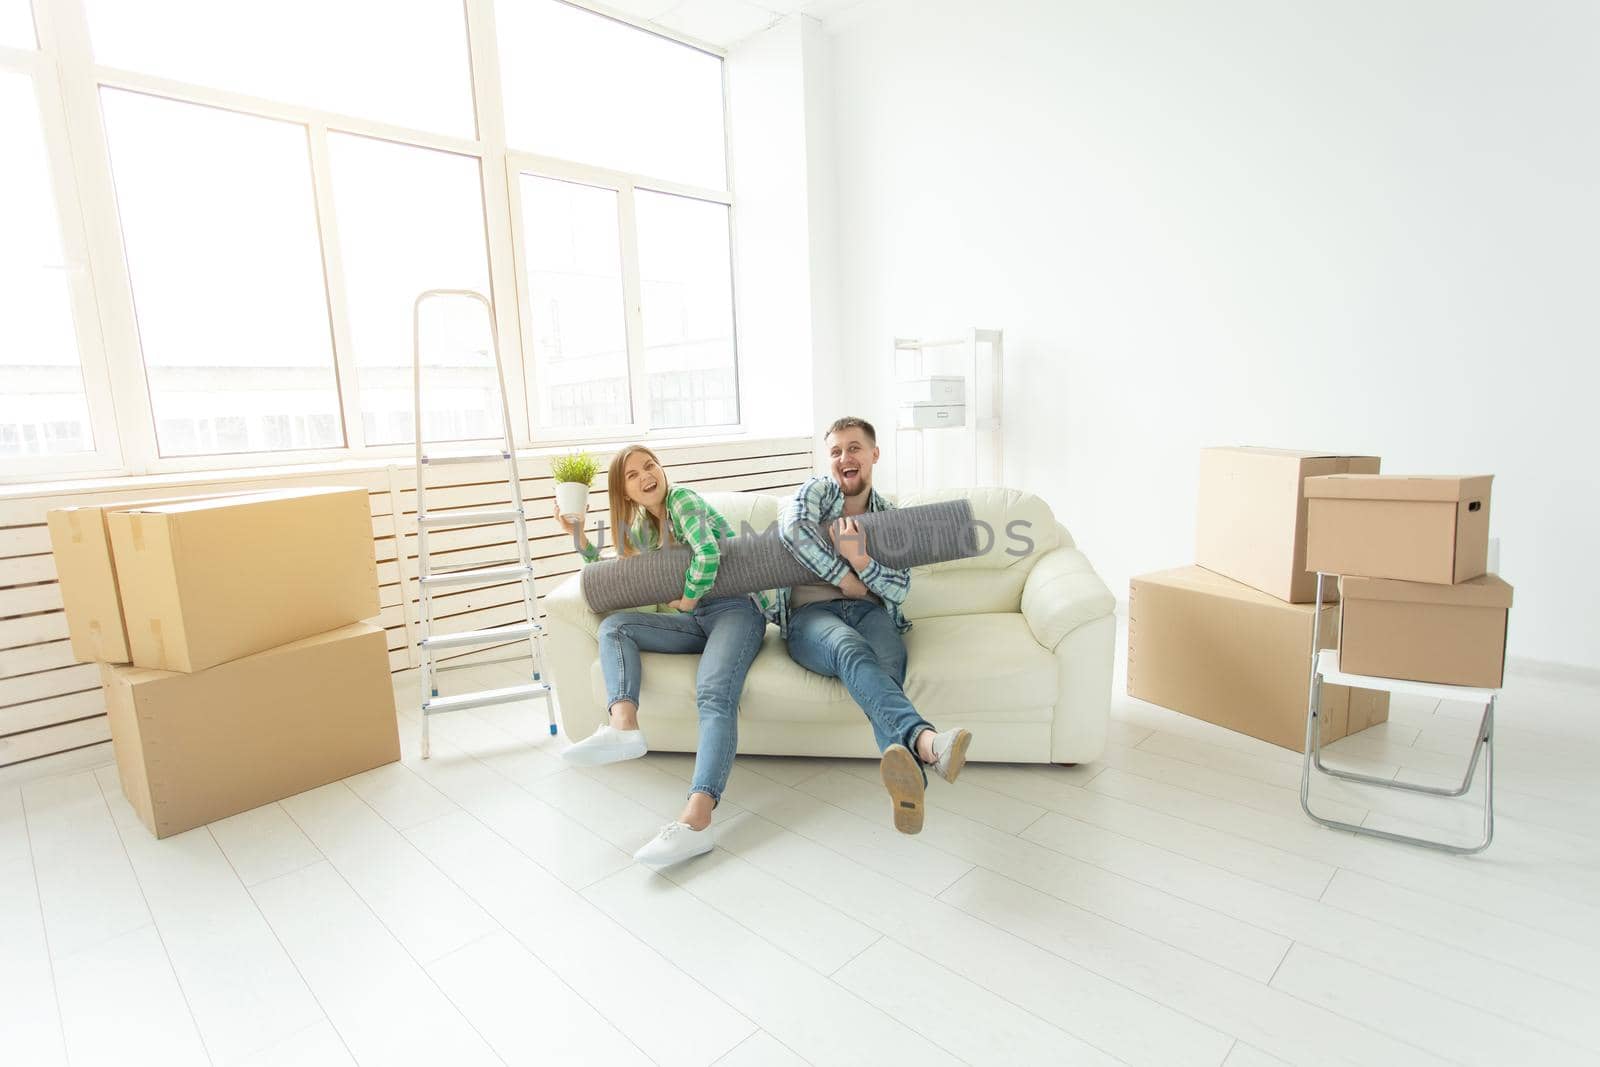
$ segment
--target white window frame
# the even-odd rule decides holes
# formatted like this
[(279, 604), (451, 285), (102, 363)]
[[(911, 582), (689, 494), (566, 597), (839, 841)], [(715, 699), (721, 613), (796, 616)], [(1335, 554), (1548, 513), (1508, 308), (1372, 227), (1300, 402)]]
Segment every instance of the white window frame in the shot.
[[(649, 424), (649, 393), (644, 341), (635, 202), (635, 191), (641, 189), (716, 203), (731, 208), (733, 200), (729, 192), (647, 178), (642, 176), (518, 151), (507, 152), (507, 183), (512, 199), (512, 228), (519, 306), (532, 309), (524, 242), (525, 227), (519, 177), (523, 175), (555, 179), (615, 191), (617, 198), (630, 397), (634, 419), (628, 424), (590, 427), (584, 439), (617, 440), (646, 436), (665, 438), (689, 436), (724, 430), (733, 433), (742, 429), (742, 402), (739, 422), (716, 427), (692, 427), (653, 429)], [(533, 338), (532, 314), (523, 316), (522, 350), (527, 356), (528, 411), (538, 412), (539, 364)], [(570, 427), (546, 427), (532, 431), (534, 443), (549, 443), (573, 438)], [(739, 363), (735, 338), (735, 374)], [(730, 221), (730, 273), (732, 250)]]
[[(734, 273), (727, 70), (723, 63), (724, 189), (703, 189), (507, 149), (493, 0), (462, 0), (477, 132), (472, 139), (445, 135), (96, 64), (83, 0), (32, 0), (39, 51), (0, 48), (0, 68), (23, 70), (35, 77), (72, 282), (73, 310), (96, 447), (93, 453), (5, 460), (0, 483), (30, 481), (52, 475), (138, 475), (411, 457), (413, 445), (366, 446), (328, 149), (328, 134), (341, 132), (477, 158), (479, 166), (489, 279), (517, 446), (744, 434), (744, 396), (739, 396), (739, 422), (730, 425), (650, 430), (632, 203), (635, 187), (709, 200), (730, 206), (730, 277)], [(304, 125), (307, 129), (345, 447), (169, 457), (160, 456), (100, 107), (101, 89), (118, 89)], [(624, 276), (631, 388), (636, 419), (626, 427), (534, 427), (536, 387), (516, 176), (525, 172), (617, 188), (623, 220)], [(578, 3), (574, 4), (719, 57), (725, 53), (662, 29)], [(740, 366), (735, 332), (735, 373)]]
[(64, 261), (61, 266), (68, 284), (71, 316), (94, 448), (86, 451), (59, 455), (24, 456), (0, 460), (18, 480), (62, 473), (104, 473), (121, 469), (123, 461), (101, 326), (97, 316), (96, 281), (91, 265), (66, 123), (61, 88), (63, 80), (52, 51), (48, 51), (47, 30), (35, 12), (36, 50), (26, 50), (0, 46), (0, 71), (26, 76), (32, 82), (50, 174), (50, 187)]

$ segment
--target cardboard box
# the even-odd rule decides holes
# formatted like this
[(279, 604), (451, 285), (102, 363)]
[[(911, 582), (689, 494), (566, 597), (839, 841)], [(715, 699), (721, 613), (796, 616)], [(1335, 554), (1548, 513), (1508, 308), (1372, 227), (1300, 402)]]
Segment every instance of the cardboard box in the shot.
[[(1128, 695), (1298, 751), (1304, 750), (1308, 706), (1314, 606), (1288, 603), (1202, 568), (1186, 567), (1133, 578), (1129, 598)], [(1389, 693), (1326, 685), (1322, 697), (1322, 738), (1325, 744), (1388, 719)], [(1332, 648), (1337, 636), (1337, 606), (1324, 605), (1319, 645)]]
[(1499, 688), (1503, 681), (1508, 614), (1514, 588), (1495, 575), (1483, 575), (1461, 584), (1449, 585), (1368, 578), (1342, 578), (1344, 596), (1340, 638), (1340, 668), (1347, 673), (1482, 688)]
[(1306, 565), (1307, 514), (1303, 486), (1308, 477), (1348, 472), (1377, 473), (1380, 458), (1254, 447), (1227, 447), (1202, 449), (1195, 561), (1201, 566), (1291, 603), (1309, 603), (1315, 601), (1315, 572)]
[(80, 662), (130, 663), (129, 649), (106, 515), (115, 510), (215, 498), (217, 494), (70, 506), (52, 509), (47, 514), (47, 525), (74, 658)]
[(107, 664), (101, 667), (116, 758), (124, 793), (142, 820), (159, 839), (397, 760), (400, 752), (385, 633), (380, 627), (358, 623), (189, 675)]
[(193, 672), (380, 614), (380, 606), (369, 501), (366, 489), (329, 487), (275, 491), (246, 496), (110, 511), (108, 521), (133, 664), (154, 669)]
[(1491, 476), (1443, 477), (1345, 475), (1313, 478), (1307, 484), (1311, 523), (1306, 562), (1315, 570), (1338, 574), (1444, 584), (1460, 583), (1485, 574), (1487, 563)]

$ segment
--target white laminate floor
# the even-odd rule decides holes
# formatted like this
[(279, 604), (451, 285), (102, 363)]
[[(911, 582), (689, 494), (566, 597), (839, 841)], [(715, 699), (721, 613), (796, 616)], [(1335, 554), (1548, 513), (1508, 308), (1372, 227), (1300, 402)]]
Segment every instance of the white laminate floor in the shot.
[[(1108, 1064), (1252, 1067), (1275, 1064), (1600, 1064), (1600, 686), (1520, 675), (1509, 680), (1499, 711), (1496, 844), (1483, 856), (1461, 859), (1319, 828), (1299, 812), (1297, 755), (1118, 695), (1106, 758), (1075, 768), (972, 764), (956, 787), (934, 781), (926, 830), (914, 839), (895, 834), (870, 761), (740, 757), (718, 820), (719, 848), (663, 876), (633, 866), (628, 854), (679, 808), (693, 759), (674, 753), (592, 770), (566, 769), (534, 706), (457, 713), (434, 720), (434, 759), (418, 759), (416, 714), (401, 710), (404, 761), (158, 843), (132, 815), (110, 765), (0, 785), (0, 1064), (50, 1064), (663, 1064)], [(1396, 699), (1389, 722), (1334, 747), (1346, 766), (1441, 783), (1462, 767), (1476, 722), (1474, 709)], [(1316, 791), (1318, 806), (1347, 820), (1469, 836), (1478, 790), (1461, 803), (1398, 797), (1342, 784)], [(509, 667), (483, 667), (480, 682), (505, 684)], [(398, 679), (402, 710), (414, 694)]]

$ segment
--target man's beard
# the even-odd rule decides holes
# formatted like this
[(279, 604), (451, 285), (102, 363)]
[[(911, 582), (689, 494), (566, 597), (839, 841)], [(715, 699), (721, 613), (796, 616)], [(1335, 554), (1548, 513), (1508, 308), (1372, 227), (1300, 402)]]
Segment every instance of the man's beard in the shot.
[(844, 495), (847, 500), (863, 499), (869, 498), (871, 491), (871, 483), (869, 477), (859, 477), (860, 487), (856, 492), (852, 493), (841, 488)]

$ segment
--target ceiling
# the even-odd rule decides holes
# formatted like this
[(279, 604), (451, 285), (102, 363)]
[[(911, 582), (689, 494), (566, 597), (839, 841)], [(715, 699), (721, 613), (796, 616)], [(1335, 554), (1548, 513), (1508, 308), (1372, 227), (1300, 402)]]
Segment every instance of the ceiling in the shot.
[(597, 0), (593, 3), (580, 0), (585, 5), (641, 21), (719, 48), (725, 48), (769, 27), (786, 15), (803, 13), (823, 20), (865, 2), (861, 0)]

